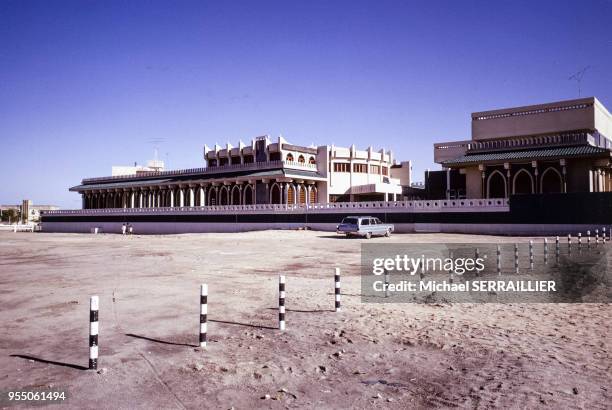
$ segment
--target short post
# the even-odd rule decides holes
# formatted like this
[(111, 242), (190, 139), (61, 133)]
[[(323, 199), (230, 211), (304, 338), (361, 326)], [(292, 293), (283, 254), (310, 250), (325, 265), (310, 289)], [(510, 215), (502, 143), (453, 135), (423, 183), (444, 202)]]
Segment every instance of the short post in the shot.
[(567, 240), (568, 242), (568, 254), (572, 253), (571, 252), (572, 239), (571, 234), (568, 234)]
[(544, 263), (547, 264), (548, 262), (548, 242), (546, 236), (544, 239)]
[(587, 230), (587, 248), (590, 249), (590, 230)]
[(496, 255), (497, 257), (497, 271), (498, 275), (501, 275), (501, 250), (500, 245), (497, 245)]
[(279, 330), (284, 331), (285, 329), (285, 275), (279, 275), (279, 318)]
[(604, 245), (606, 242), (606, 228), (604, 227), (602, 227), (602, 241)]
[(599, 231), (597, 228), (595, 231), (595, 246), (597, 247), (599, 244)]
[(532, 269), (534, 268), (534, 264), (533, 245), (533, 240), (529, 240), (529, 257), (530, 269)]
[[(479, 249), (477, 248), (475, 248), (475, 260), (478, 260), (479, 258)], [(479, 276), (479, 274), (477, 270), (476, 272), (476, 276)]]
[(388, 291), (389, 283), (389, 274), (388, 270), (385, 269), (384, 271), (384, 275), (385, 293), (385, 298), (388, 298), (389, 296), (389, 289)]
[(560, 251), (559, 236), (556, 236), (555, 249), (556, 258), (556, 262), (558, 262), (560, 253)]
[(578, 235), (578, 240), (579, 250), (583, 249), (582, 248), (582, 233), (579, 232)]
[(518, 244), (515, 243), (514, 246), (514, 261), (515, 273), (519, 274), (519, 257)]
[(201, 284), (200, 293), (200, 321), (199, 342), (199, 346), (204, 349), (207, 345), (207, 304), (208, 288), (207, 284)]
[[(453, 270), (451, 267), (448, 272), (449, 276), (449, 283), (453, 284)], [(454, 256), (452, 251), (449, 251), (449, 258), (452, 260), (454, 260), (453, 257)], [(454, 261), (453, 264), (454, 266)]]
[(341, 290), (340, 277), (340, 270), (339, 268), (335, 268), (335, 273), (334, 277), (335, 283), (335, 291), (334, 289), (335, 297), (335, 312), (340, 312), (341, 310), (341, 305), (340, 294)]
[(97, 370), (98, 354), (98, 335), (99, 331), (98, 320), (99, 300), (99, 296), (90, 296), (90, 314), (89, 337), (89, 364), (88, 368), (92, 370)]

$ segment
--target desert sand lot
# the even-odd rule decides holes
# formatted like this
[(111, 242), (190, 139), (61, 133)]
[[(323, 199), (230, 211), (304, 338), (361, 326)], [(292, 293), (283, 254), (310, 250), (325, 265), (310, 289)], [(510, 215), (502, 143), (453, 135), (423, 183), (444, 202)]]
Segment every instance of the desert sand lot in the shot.
[[(247, 233), (139, 236), (25, 233), (0, 232), (0, 391), (65, 387), (70, 398), (60, 406), (74, 408), (210, 408), (219, 409), (276, 408), (569, 408), (602, 409), (610, 407), (612, 383), (610, 349), (612, 308), (606, 304), (456, 304), (452, 305), (366, 304), (360, 301), (360, 239), (336, 238), (333, 234), (309, 231), (268, 231)], [(86, 370), (88, 355), (89, 295), (100, 295), (100, 355), (98, 372)], [(409, 234), (374, 239), (370, 242), (473, 242), (516, 241), (512, 238), (435, 234)], [(208, 348), (198, 349), (199, 283), (209, 284)], [(287, 331), (277, 331), (278, 271), (287, 275)], [(333, 312), (333, 268), (342, 267), (342, 312)]]

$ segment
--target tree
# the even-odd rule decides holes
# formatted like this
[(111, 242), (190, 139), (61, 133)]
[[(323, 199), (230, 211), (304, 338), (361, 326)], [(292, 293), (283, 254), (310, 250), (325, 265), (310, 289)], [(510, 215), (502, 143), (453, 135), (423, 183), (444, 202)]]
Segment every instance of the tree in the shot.
[(11, 223), (17, 223), (20, 219), (20, 211), (16, 209), (8, 209), (6, 210), (2, 210), (1, 216), (1, 220), (4, 221)]

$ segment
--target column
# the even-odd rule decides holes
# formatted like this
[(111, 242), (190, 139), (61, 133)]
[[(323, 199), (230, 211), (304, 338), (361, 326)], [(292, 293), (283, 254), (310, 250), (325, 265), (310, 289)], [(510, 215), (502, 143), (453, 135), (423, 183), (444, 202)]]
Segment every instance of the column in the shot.
[(450, 172), (450, 168), (447, 168), (446, 171), (446, 199), (449, 200), (450, 198), (451, 188), (450, 183), (451, 185)]
[(133, 189), (130, 193), (130, 208), (135, 208), (135, 195), (136, 195), (134, 190)]
[(179, 188), (179, 207), (184, 207), (185, 205), (184, 190), (183, 188)]
[(195, 205), (195, 195), (194, 190), (191, 186), (189, 189), (189, 205), (190, 207), (194, 207)]
[(84, 193), (81, 194), (82, 198), (82, 209), (87, 209), (87, 201), (86, 194)]

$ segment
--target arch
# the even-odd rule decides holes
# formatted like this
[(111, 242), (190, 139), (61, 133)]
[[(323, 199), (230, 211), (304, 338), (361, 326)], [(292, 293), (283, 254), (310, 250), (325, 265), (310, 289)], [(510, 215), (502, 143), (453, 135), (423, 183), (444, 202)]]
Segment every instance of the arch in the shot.
[(238, 185), (234, 185), (231, 191), (231, 204), (234, 205), (241, 205), (241, 193), (240, 188)]
[(559, 193), (563, 192), (563, 179), (561, 173), (554, 167), (550, 166), (544, 170), (540, 178), (540, 193)]
[(306, 194), (307, 196), (306, 187), (303, 185), (299, 185), (298, 188), (298, 199), (297, 203), (300, 204), (306, 204)]
[(288, 204), (292, 204), (296, 203), (296, 193), (295, 186), (292, 184), (288, 184), (287, 195), (287, 202)]
[(219, 205), (228, 205), (230, 201), (229, 194), (229, 189), (226, 187), (228, 186), (222, 186), (219, 192)]
[(310, 193), (309, 202), (312, 204), (317, 202), (317, 190), (316, 186), (312, 185), (310, 189)]
[(524, 168), (522, 168), (513, 176), (512, 194), (530, 194), (535, 193), (534, 180), (532, 176), (529, 171)]
[(212, 186), (211, 185), (206, 194), (205, 197), (208, 206), (213, 206), (217, 204), (217, 202), (216, 187)]
[(252, 185), (246, 185), (244, 191), (244, 195), (243, 204), (246, 205), (253, 205), (254, 203), (254, 198), (253, 189)]
[(289, 152), (286, 156), (286, 161), (289, 162), (293, 162), (294, 160), (294, 158), (292, 154), (290, 153)]
[(273, 204), (281, 204), (282, 202), (282, 194), (280, 186), (276, 183), (274, 183), (271, 188), (270, 191), (270, 203)]
[(310, 156), (309, 159), (309, 164), (316, 164), (316, 161), (314, 157), (312, 156)]
[(494, 170), (487, 179), (487, 198), (503, 198), (507, 197), (507, 192), (506, 177), (498, 170)]
[(299, 155), (298, 159), (298, 163), (304, 164), (305, 162), (305, 157), (303, 155)]

